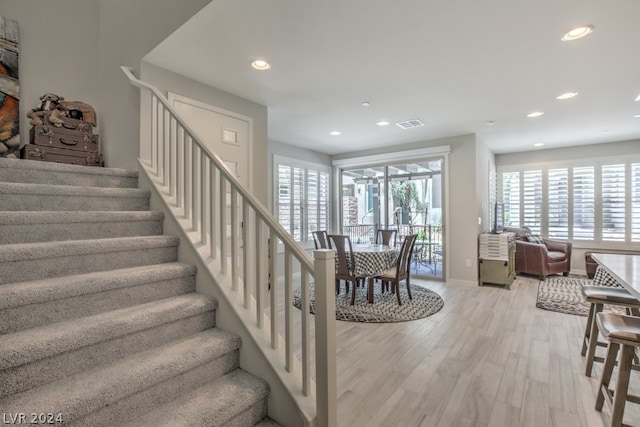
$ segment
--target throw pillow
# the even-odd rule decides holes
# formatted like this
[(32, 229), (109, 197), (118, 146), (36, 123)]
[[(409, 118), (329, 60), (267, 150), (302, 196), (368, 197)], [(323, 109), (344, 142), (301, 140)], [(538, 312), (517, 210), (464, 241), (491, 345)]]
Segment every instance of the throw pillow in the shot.
[(544, 244), (543, 238), (539, 235), (535, 234), (527, 233), (526, 236), (529, 242), (539, 244)]

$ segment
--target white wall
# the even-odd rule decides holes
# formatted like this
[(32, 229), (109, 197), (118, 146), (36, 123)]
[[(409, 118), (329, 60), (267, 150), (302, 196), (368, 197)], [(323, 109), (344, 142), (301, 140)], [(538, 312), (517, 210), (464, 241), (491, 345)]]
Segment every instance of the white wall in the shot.
[(123, 65), (133, 67), (138, 74), (142, 57), (212, 0), (183, 0), (179, 1), (167, 0), (99, 0), (99, 43), (95, 48), (99, 53), (99, 73), (97, 79), (100, 90), (100, 99), (96, 106), (101, 111), (99, 124), (104, 144), (103, 151), (108, 167), (135, 168), (138, 154), (139, 126), (139, 104), (136, 90), (130, 84), (119, 67)]
[[(98, 49), (98, 18), (99, 2), (95, 0), (51, 0), (47, 1), (31, 0), (0, 0), (0, 15), (18, 21), (20, 43), (19, 62), (20, 96), (20, 131), (22, 145), (28, 143), (30, 126), (26, 114), (27, 110), (40, 106), (39, 97), (48, 92), (57, 94), (71, 100), (83, 101), (96, 108), (100, 97), (100, 90), (97, 80), (99, 58)], [(97, 111), (99, 119), (101, 113)]]
[[(476, 142), (477, 170), (477, 179), (476, 183), (477, 187), (476, 191), (478, 196), (478, 216), (481, 220), (481, 224), (478, 224), (478, 233), (487, 232), (491, 230), (493, 225), (490, 220), (491, 217), (490, 212), (493, 208), (492, 203), (490, 203), (490, 175), (496, 173), (495, 154), (478, 138)], [(497, 191), (494, 187), (493, 191)]]
[(141, 72), (143, 79), (154, 85), (165, 94), (169, 91), (230, 111), (253, 118), (253, 144), (252, 148), (253, 164), (253, 192), (266, 206), (267, 200), (267, 167), (268, 163), (267, 154), (267, 108), (253, 102), (235, 96), (158, 67), (154, 65), (143, 62)]
[(85, 101), (96, 109), (102, 151), (108, 166), (135, 169), (138, 150), (138, 103), (136, 90), (131, 86), (119, 67), (124, 64), (138, 69), (142, 57), (211, 0), (135, 0), (0, 0), (0, 15), (18, 21), (20, 32), (20, 52), (19, 57), (21, 137), (23, 145), (28, 142), (29, 128), (26, 111), (39, 105), (39, 97), (46, 92), (53, 92), (70, 100)]
[(496, 167), (526, 164), (560, 161), (599, 158), (615, 156), (636, 155), (640, 154), (640, 140), (632, 140), (630, 141), (623, 141), (600, 144), (594, 144), (575, 147), (560, 148), (556, 149), (536, 150), (525, 152), (505, 154), (497, 154), (495, 157)]

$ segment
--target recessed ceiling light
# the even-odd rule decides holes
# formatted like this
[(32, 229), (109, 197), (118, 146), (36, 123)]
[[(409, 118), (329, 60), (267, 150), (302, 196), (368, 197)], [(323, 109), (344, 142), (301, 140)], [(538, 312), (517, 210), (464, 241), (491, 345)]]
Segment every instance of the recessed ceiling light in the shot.
[(271, 68), (270, 64), (266, 61), (262, 59), (257, 59), (253, 61), (252, 61), (251, 65), (254, 69), (259, 70), (267, 70)]
[(370, 106), (370, 102), (365, 101), (364, 103), (363, 101), (361, 105), (364, 107), (368, 107)]
[(484, 123), (488, 126), (492, 126), (495, 125), (495, 121), (487, 121)]
[(535, 142), (534, 147), (540, 147), (544, 146), (544, 143), (536, 143)]
[(341, 135), (341, 132), (339, 131), (333, 131), (329, 133), (331, 134), (329, 135), (336, 136)]
[(556, 99), (560, 100), (564, 100), (572, 98), (578, 95), (578, 93), (574, 92), (566, 92), (556, 97)]
[(563, 41), (571, 41), (579, 39), (586, 36), (592, 32), (593, 32), (594, 28), (592, 25), (585, 25), (583, 26), (579, 26), (572, 29), (565, 34), (562, 38)]
[(640, 101), (640, 94), (636, 97), (635, 101)]
[(640, 114), (636, 114), (632, 117), (636, 118), (640, 118)]
[(388, 126), (390, 123), (387, 121), (383, 121), (385, 120), (381, 121), (380, 121), (376, 123), (379, 126)]
[(542, 116), (544, 113), (545, 112), (536, 111), (538, 112), (534, 112), (527, 114), (528, 119), (529, 118), (534, 118)]

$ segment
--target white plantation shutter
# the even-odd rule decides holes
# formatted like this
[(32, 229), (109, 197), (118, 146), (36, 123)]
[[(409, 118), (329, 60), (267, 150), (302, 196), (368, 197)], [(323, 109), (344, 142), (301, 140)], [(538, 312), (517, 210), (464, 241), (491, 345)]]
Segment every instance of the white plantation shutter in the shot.
[(625, 206), (626, 193), (625, 188), (625, 164), (615, 164), (611, 165), (602, 165), (602, 222), (601, 226), (602, 230), (602, 239), (606, 241), (625, 241), (625, 215), (626, 211)]
[[(298, 242), (313, 241), (312, 232), (316, 230), (328, 230), (329, 220), (329, 207), (330, 175), (328, 171), (314, 169), (312, 165), (308, 165), (301, 162), (289, 159), (276, 158), (277, 200), (277, 214), (279, 222), (292, 236)], [(296, 165), (292, 165), (295, 161)]]
[(542, 211), (542, 170), (534, 170), (523, 172), (522, 199), (523, 225), (528, 227), (535, 233), (541, 233)]
[(510, 172), (508, 173), (504, 173), (502, 179), (502, 201), (504, 206), (505, 226), (519, 227), (520, 223), (520, 176), (519, 172)]
[(631, 217), (631, 242), (640, 242), (640, 163), (633, 163), (630, 168), (631, 180), (631, 201), (630, 208), (628, 213)]
[(550, 169), (548, 173), (548, 237), (555, 238), (567, 239), (569, 235), (569, 194), (568, 171), (567, 167), (558, 169)]
[(640, 156), (630, 156), (630, 159), (606, 159), (580, 160), (581, 165), (572, 165), (563, 166), (559, 161), (548, 167), (522, 165), (518, 171), (498, 169), (500, 189), (508, 219), (505, 225), (518, 226), (528, 226), (534, 231), (552, 238), (601, 243), (613, 249), (622, 248), (627, 249), (629, 244), (639, 245), (640, 237)]
[(308, 212), (306, 216), (307, 220), (307, 241), (313, 241), (312, 232), (318, 230), (328, 230), (329, 190), (329, 173), (313, 170), (307, 170), (307, 184), (306, 189), (307, 193), (306, 204)]
[(577, 240), (593, 240), (595, 229), (595, 175), (593, 166), (577, 167), (573, 168), (573, 238)]
[(302, 233), (304, 209), (303, 201), (304, 181), (304, 169), (294, 167), (292, 178), (293, 179), (292, 204), (291, 208), (292, 210), (293, 225), (291, 233), (295, 240), (298, 241), (302, 241)]

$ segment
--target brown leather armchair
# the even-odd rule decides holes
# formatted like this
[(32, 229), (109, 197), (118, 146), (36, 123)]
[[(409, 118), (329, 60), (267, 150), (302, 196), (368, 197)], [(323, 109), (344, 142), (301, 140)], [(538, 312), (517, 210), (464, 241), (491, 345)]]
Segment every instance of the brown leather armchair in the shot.
[(530, 243), (525, 234), (531, 232), (525, 228), (515, 228), (505, 227), (505, 232), (514, 232), (516, 236), (515, 273), (524, 273), (538, 276), (541, 280), (548, 275), (563, 273), (566, 277), (569, 273), (571, 268), (571, 261), (572, 243), (552, 240), (547, 239), (543, 239), (544, 244)]

